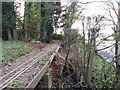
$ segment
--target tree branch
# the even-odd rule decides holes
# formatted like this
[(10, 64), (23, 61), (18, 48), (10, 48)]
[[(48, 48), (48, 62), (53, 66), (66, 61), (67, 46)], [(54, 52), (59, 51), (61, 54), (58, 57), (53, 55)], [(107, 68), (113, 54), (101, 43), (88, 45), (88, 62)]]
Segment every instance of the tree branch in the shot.
[(101, 49), (95, 50), (97, 51), (101, 51), (111, 47), (116, 44), (113, 44), (109, 46)]

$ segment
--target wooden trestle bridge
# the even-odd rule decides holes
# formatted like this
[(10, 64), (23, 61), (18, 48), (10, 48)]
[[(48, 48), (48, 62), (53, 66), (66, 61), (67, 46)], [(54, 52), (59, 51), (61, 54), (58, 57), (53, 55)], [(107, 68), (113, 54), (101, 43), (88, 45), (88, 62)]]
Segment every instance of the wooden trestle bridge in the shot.
[(31, 53), (24, 56), (20, 58), (13, 63), (9, 66), (4, 67), (1, 69), (0, 70), (1, 71), (0, 76), (0, 89), (13, 88), (35, 88), (38, 83), (42, 77), (49, 68), (50, 65), (53, 59), (58, 51), (60, 47), (60, 44), (56, 43), (48, 45), (42, 49), (32, 52)]

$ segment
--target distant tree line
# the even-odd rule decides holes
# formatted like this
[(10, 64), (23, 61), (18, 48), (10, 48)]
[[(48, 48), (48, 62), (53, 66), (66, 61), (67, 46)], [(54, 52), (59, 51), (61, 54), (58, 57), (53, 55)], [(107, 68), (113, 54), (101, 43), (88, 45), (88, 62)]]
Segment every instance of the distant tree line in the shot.
[(14, 2), (2, 2), (2, 39), (5, 40), (11, 40), (15, 39), (14, 34), (14, 32), (16, 28), (16, 12), (14, 10)]
[[(27, 41), (33, 39), (35, 39), (40, 40), (45, 42), (49, 42), (51, 41), (54, 29), (53, 27), (59, 27), (59, 23), (58, 20), (61, 16), (61, 3), (59, 2), (25, 2), (25, 6), (24, 17), (22, 17), (19, 16), (19, 12), (14, 9), (19, 7), (17, 6), (16, 6), (14, 2), (2, 2), (2, 39), (5, 40), (23, 40)], [(24, 19), (22, 20), (21, 18), (22, 18)], [(18, 4), (20, 4), (19, 2)]]

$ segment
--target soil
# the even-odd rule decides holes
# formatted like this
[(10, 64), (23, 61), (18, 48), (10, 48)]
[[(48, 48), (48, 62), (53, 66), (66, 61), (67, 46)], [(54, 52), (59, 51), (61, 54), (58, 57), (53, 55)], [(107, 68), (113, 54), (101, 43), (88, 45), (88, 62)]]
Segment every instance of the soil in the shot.
[[(57, 75), (59, 75), (63, 65), (64, 65), (64, 60), (63, 59), (65, 58), (65, 54), (64, 53), (60, 53), (59, 51), (59, 53), (56, 57), (54, 62), (51, 64), (52, 70), (52, 88), (58, 88), (59, 86), (59, 81), (60, 77)], [(61, 57), (62, 57), (62, 58), (61, 59)]]

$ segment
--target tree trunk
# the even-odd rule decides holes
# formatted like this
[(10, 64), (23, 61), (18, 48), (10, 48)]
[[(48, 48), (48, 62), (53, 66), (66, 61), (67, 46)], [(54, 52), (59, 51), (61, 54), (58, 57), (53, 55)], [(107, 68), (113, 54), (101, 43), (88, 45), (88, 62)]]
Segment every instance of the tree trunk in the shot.
[(25, 41), (27, 42), (28, 41), (28, 37), (27, 26), (26, 19), (26, 15), (25, 18), (25, 32), (24, 30), (25, 36)]
[(117, 84), (120, 79), (120, 67), (119, 62), (118, 49), (118, 39), (116, 37), (115, 44), (115, 58), (117, 70), (116, 72), (116, 76), (117, 78), (116, 82)]
[(25, 29), (25, 40), (27, 43), (28, 39), (28, 33)]
[(41, 22), (40, 17), (41, 19), (41, 2), (38, 2), (38, 32), (39, 30), (38, 35), (39, 40), (40, 38), (40, 32)]
[(117, 78), (116, 83), (118, 83), (119, 85), (120, 81), (120, 58), (119, 54), (120, 56), (119, 48), (119, 44), (118, 44), (120, 40), (120, 2), (118, 2), (118, 26), (116, 34), (115, 45), (115, 57), (117, 70), (116, 73)]
[(28, 41), (28, 37), (27, 26), (27, 21), (28, 17), (27, 19), (27, 13), (28, 7), (27, 6), (27, 2), (25, 2), (25, 6), (24, 17), (24, 32), (25, 36), (24, 36), (26, 43)]
[(87, 85), (89, 85), (91, 84), (92, 74), (93, 66), (93, 62), (95, 55), (96, 41), (96, 35), (95, 37), (96, 33), (94, 29), (92, 32), (91, 42), (90, 45), (89, 49), (90, 47), (89, 51), (90, 49), (90, 53), (88, 55), (88, 60), (86, 73), (87, 77), (86, 75)]
[(87, 85), (90, 85), (91, 81), (92, 75), (93, 61), (95, 55), (94, 50), (94, 48), (92, 44), (91, 46), (91, 52), (89, 57), (88, 58), (87, 68), (85, 69), (87, 69), (86, 72), (86, 77)]
[(25, 32), (24, 30), (25, 36), (25, 41), (27, 42), (28, 41), (28, 37), (27, 26), (26, 19), (26, 15), (25, 17), (25, 24), (24, 22), (25, 28)]
[(13, 30), (13, 34), (15, 42), (17, 40), (18, 40), (17, 30)]
[(12, 41), (12, 39), (11, 30), (8, 30), (8, 40), (11, 41)]
[(120, 42), (120, 37), (119, 39), (120, 35), (120, 0), (118, 3), (118, 29), (119, 33), (118, 38)]

